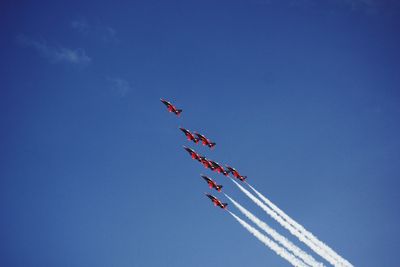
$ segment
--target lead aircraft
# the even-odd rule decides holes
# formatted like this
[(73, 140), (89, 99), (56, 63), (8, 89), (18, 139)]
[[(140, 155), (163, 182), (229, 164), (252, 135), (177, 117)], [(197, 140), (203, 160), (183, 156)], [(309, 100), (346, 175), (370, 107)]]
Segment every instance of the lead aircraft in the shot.
[(175, 106), (168, 101), (161, 98), (160, 97), (160, 101), (164, 104), (165, 104), (169, 112), (173, 113), (178, 116), (180, 116), (180, 115), (183, 110), (181, 109), (176, 108)]

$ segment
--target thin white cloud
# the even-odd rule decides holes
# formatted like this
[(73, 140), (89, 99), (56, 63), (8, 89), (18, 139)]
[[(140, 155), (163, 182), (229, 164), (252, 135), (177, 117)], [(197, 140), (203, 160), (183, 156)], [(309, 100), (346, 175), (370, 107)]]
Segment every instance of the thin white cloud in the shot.
[(343, 2), (353, 6), (357, 6), (372, 7), (376, 5), (378, 3), (374, 0), (342, 0)]
[(283, 3), (293, 8), (308, 8), (317, 7), (323, 5), (329, 7), (340, 7), (355, 11), (361, 12), (368, 15), (381, 14), (397, 14), (400, 10), (400, 0), (330, 0), (326, 1), (314, 0), (288, 0), (284, 1), (280, 0), (257, 0), (257, 3), (263, 5), (267, 5), (275, 3)]
[(41, 55), (49, 60), (50, 62), (55, 63), (61, 62), (74, 64), (77, 65), (86, 65), (90, 63), (91, 59), (82, 48), (72, 49), (64, 47), (57, 47), (48, 45), (45, 41), (40, 41), (34, 40), (29, 38), (24, 35), (19, 35), (17, 38), (18, 43), (24, 46), (33, 48), (35, 50)]
[(113, 28), (109, 26), (105, 26), (102, 33), (102, 37), (103, 41), (108, 42), (119, 42), (119, 41), (116, 35), (116, 30)]
[(83, 34), (88, 34), (91, 29), (90, 25), (88, 24), (86, 20), (81, 19), (79, 20), (75, 20), (71, 21), (71, 28)]
[(107, 79), (110, 85), (110, 88), (115, 92), (121, 97), (123, 97), (132, 90), (132, 86), (131, 85), (128, 81), (121, 78), (116, 77), (112, 78), (107, 78)]
[(372, 0), (340, 0), (338, 2), (348, 6), (349, 7), (353, 10), (359, 10), (363, 11), (367, 14), (373, 14), (377, 12), (379, 8), (381, 8), (380, 4), (378, 1)]
[(349, 8), (353, 11), (361, 12), (367, 15), (376, 15), (380, 14), (389, 15), (394, 15), (399, 13), (400, 9), (400, 1), (396, 0), (332, 0), (332, 2), (338, 5)]
[(95, 38), (100, 39), (104, 42), (107, 43), (118, 43), (119, 41), (116, 30), (112, 27), (106, 25), (89, 23), (87, 20), (83, 19), (77, 19), (72, 21), (71, 21), (70, 25), (72, 29), (83, 35), (87, 36), (91, 36)]

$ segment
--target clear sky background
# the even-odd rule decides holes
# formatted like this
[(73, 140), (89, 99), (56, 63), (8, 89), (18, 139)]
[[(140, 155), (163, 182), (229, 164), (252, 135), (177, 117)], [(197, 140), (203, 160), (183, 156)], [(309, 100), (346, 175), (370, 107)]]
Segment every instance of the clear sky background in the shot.
[[(190, 158), (181, 145), (187, 145), (216, 161), (232, 165), (249, 178), (249, 182), (300, 223), (356, 266), (398, 266), (399, 239), (400, 117), (400, 5), (393, 1), (364, 0), (296, 1), (255, 0), (251, 1), (95, 1), (4, 1), (0, 4), (0, 127), (0, 266), (172, 266), (290, 266), (287, 262), (265, 247), (222, 210), (214, 208), (203, 192), (209, 191), (199, 174), (207, 174), (223, 185), (228, 194), (304, 249), (311, 252), (245, 197), (226, 177), (212, 173)], [(218, 143), (213, 151), (186, 141), (178, 126), (201, 132)], [(169, 113), (159, 100), (162, 96), (184, 110), (180, 119)]]

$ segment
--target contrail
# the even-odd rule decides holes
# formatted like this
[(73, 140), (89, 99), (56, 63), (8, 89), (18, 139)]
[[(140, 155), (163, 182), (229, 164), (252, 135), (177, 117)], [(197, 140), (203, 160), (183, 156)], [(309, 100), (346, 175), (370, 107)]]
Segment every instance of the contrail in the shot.
[(266, 204), (280, 216), (295, 228), (303, 235), (310, 240), (317, 246), (328, 253), (343, 265), (346, 266), (354, 266), (349, 262), (343, 258), (334, 251), (328, 246), (307, 230), (290, 217), (273, 203), (254, 188), (251, 185), (247, 184), (265, 204)]
[(308, 267), (308, 265), (307, 265), (298, 259), (290, 253), (285, 249), (273, 241), (253, 227), (244, 221), (233, 213), (229, 211), (228, 211), (240, 224), (252, 234), (265, 245), (276, 253), (280, 256), (285, 259), (294, 266), (299, 267)]
[(319, 267), (325, 266), (321, 262), (317, 262), (313, 257), (302, 250), (286, 238), (278, 233), (264, 222), (259, 219), (254, 215), (234, 200), (226, 194), (225, 195), (243, 214), (260, 228), (272, 237), (276, 241), (296, 256), (301, 259), (307, 264), (312, 266)]
[(302, 242), (308, 246), (316, 253), (333, 265), (336, 266), (342, 266), (342, 264), (335, 259), (329, 254), (317, 246), (312, 242), (295, 229), (292, 225), (287, 222), (275, 212), (272, 210), (251, 193), (236, 182), (235, 180), (231, 179), (238, 187), (241, 191), (245, 194), (256, 204), (261, 208), (269, 215), (274, 219), (282, 226), (287, 229), (290, 233), (298, 238)]

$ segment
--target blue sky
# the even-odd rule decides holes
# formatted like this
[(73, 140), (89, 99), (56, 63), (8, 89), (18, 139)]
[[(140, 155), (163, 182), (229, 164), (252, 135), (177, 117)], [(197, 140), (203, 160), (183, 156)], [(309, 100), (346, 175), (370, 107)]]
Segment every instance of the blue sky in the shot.
[[(0, 87), (0, 266), (290, 266), (286, 262), (265, 247), (222, 210), (215, 209), (204, 195), (209, 190), (198, 174), (205, 173), (224, 185), (225, 192), (306, 251), (313, 253), (253, 204), (225, 177), (212, 173), (190, 159), (181, 145), (187, 145), (212, 159), (232, 165), (249, 177), (249, 182), (300, 223), (356, 266), (397, 266), (399, 229), (400, 117), (400, 34), (400, 5), (393, 1), (362, 0), (298, 1), (252, 1), (120, 1), (87, 1), (79, 4), (68, 1), (10, 2), (1, 4)], [(213, 151), (187, 142), (177, 126), (200, 131), (218, 143)], [(160, 97), (168, 99), (184, 110), (180, 118), (170, 115), (159, 101)]]

